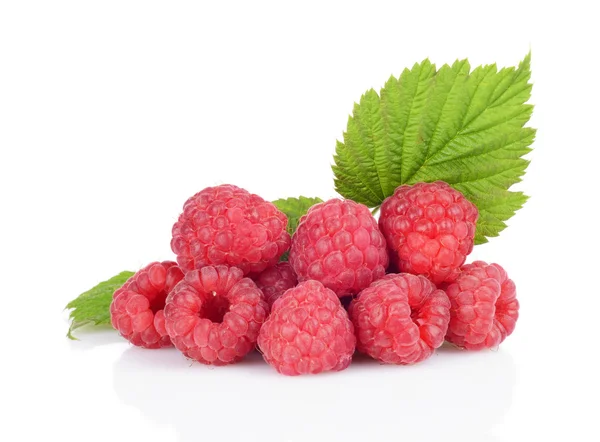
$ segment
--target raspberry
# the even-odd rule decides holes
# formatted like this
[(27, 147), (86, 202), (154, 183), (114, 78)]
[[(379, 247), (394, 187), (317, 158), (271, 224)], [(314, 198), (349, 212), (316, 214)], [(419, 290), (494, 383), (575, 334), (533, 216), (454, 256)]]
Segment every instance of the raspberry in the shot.
[(474, 242), (475, 224), (478, 217), (478, 209), (458, 191), (441, 181), (431, 183), (419, 183), (412, 186), (402, 185), (395, 190), (394, 194), (385, 200), (382, 205), (379, 226), (386, 239), (388, 247), (391, 251), (391, 259), (402, 272), (425, 275), (436, 284), (446, 281), (451, 283), (458, 275), (460, 266), (465, 262), (466, 257), (472, 250)]
[(357, 333), (357, 349), (384, 363), (397, 364), (411, 364), (419, 362), (431, 356), (434, 349), (440, 347), (444, 340), (450, 318), (450, 303), (443, 291), (437, 289), (426, 277), (403, 273), (401, 274), (389, 274), (361, 292), (351, 304), (349, 311)]
[(347, 368), (351, 361), (356, 341), (352, 324), (339, 299), (333, 291), (324, 287), (320, 282), (308, 280), (285, 292), (274, 304), (272, 312), (260, 331), (258, 343), (265, 360), (279, 372), (286, 375), (314, 374), (327, 371), (339, 371)]
[(300, 220), (299, 225), (293, 237), (289, 260), (300, 281), (312, 279), (319, 281), (332, 290), (340, 297), (357, 293), (374, 281), (382, 277), (388, 264), (385, 240), (368, 208), (351, 200), (332, 200), (314, 205)]
[(224, 365), (237, 362), (254, 348), (260, 328), (267, 315), (268, 306), (261, 292), (252, 280), (244, 277), (241, 269), (227, 266), (206, 266), (199, 270), (189, 271), (168, 297), (165, 309), (165, 321), (166, 329), (174, 344), (187, 357), (205, 364)]
[(271, 203), (234, 185), (221, 185), (219, 186), (206, 188), (188, 199), (184, 205), (183, 212), (173, 227), (171, 247), (182, 270), (186, 272), (208, 265), (222, 265), (234, 266), (243, 270), (244, 274), (258, 273), (276, 264), (283, 253), (290, 247), (290, 236), (286, 230), (288, 218)]
[(281, 262), (275, 266), (267, 269), (254, 278), (254, 280), (258, 287), (262, 291), (269, 306), (272, 307), (273, 303), (287, 290), (297, 285), (297, 276), (288, 262)]
[(519, 303), (516, 298), (516, 287), (503, 268), (497, 264), (488, 264), (482, 261), (477, 261), (462, 267), (460, 275), (455, 282), (448, 285), (445, 289), (451, 303), (451, 317), (446, 340), (458, 346), (471, 350), (479, 350), (485, 348), (495, 348), (508, 336), (513, 332), (518, 318)]
[(111, 321), (113, 327), (119, 331), (121, 335), (135, 345), (146, 348), (153, 349), (170, 346), (171, 341), (165, 329), (164, 310), (166, 297), (183, 277), (183, 273), (176, 263), (169, 261), (160, 263), (154, 262), (139, 271), (126, 281), (122, 287), (115, 291), (110, 307)]

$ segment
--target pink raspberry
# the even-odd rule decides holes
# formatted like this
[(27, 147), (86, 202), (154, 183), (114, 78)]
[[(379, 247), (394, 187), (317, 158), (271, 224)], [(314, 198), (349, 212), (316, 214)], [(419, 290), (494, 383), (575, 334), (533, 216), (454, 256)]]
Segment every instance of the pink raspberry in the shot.
[(122, 287), (115, 291), (110, 307), (111, 321), (113, 327), (125, 338), (135, 345), (146, 348), (153, 349), (170, 346), (171, 342), (165, 328), (164, 309), (166, 297), (183, 277), (183, 273), (174, 262), (166, 261), (161, 263), (157, 262), (152, 263), (139, 271), (126, 281)]
[(201, 269), (188, 272), (167, 298), (165, 309), (166, 329), (174, 344), (187, 357), (205, 364), (224, 365), (237, 362), (254, 348), (260, 328), (267, 315), (268, 307), (262, 293), (251, 279), (243, 277), (243, 272), (239, 268), (222, 266), (206, 266)]
[(455, 282), (448, 285), (445, 289), (451, 303), (451, 317), (446, 340), (458, 346), (471, 350), (479, 350), (485, 348), (495, 348), (509, 336), (514, 330), (518, 316), (519, 304), (516, 298), (516, 287), (503, 268), (497, 264), (488, 264), (482, 261), (477, 261), (462, 267), (461, 272)]
[(222, 265), (235, 266), (243, 270), (244, 274), (258, 273), (276, 264), (283, 253), (288, 250), (290, 243), (290, 236), (287, 232), (287, 217), (271, 203), (234, 185), (221, 185), (219, 186), (206, 188), (188, 199), (184, 205), (183, 212), (173, 227), (171, 247), (177, 258), (178, 263), (185, 272), (208, 265)]
[(458, 191), (441, 181), (431, 183), (419, 183), (412, 186), (402, 185), (395, 190), (394, 194), (385, 200), (382, 205), (379, 226), (384, 235), (391, 253), (391, 258), (402, 272), (425, 275), (436, 284), (446, 281), (451, 283), (458, 275), (460, 266), (465, 262), (466, 257), (472, 250), (474, 242), (475, 226), (478, 216), (477, 208)]
[(443, 291), (437, 289), (426, 277), (403, 273), (401, 274), (389, 274), (361, 292), (351, 304), (349, 311), (357, 333), (357, 349), (384, 363), (397, 364), (411, 364), (419, 362), (431, 356), (434, 350), (442, 345), (450, 318), (450, 303)]
[(319, 281), (332, 290), (340, 297), (357, 293), (374, 281), (382, 277), (388, 264), (385, 240), (368, 208), (351, 200), (333, 199), (313, 206), (300, 220), (298, 228), (293, 237), (289, 260), (300, 281), (312, 279)]
[(275, 266), (267, 269), (262, 272), (257, 276), (254, 279), (258, 287), (263, 293), (268, 304), (272, 308), (273, 303), (287, 290), (296, 286), (297, 284), (297, 277), (291, 266), (288, 262), (281, 262)]
[(294, 288), (288, 290), (274, 303), (272, 312), (260, 331), (258, 344), (265, 360), (279, 372), (286, 375), (313, 374), (328, 371), (338, 371), (347, 368), (351, 361), (356, 341), (352, 324), (339, 299), (334, 292), (324, 287), (320, 282), (309, 280), (299, 284)]

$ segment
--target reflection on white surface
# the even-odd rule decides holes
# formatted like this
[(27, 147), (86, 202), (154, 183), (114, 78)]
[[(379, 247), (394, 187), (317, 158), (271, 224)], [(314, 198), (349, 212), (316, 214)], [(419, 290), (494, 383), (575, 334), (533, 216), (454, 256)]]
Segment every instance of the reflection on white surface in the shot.
[[(113, 344), (122, 344), (124, 339), (109, 326), (85, 326), (74, 331), (73, 335), (76, 339), (67, 341), (73, 351), (86, 351)], [(64, 326), (68, 329), (68, 324)]]
[(511, 403), (516, 371), (510, 355), (504, 351), (471, 353), (444, 347), (426, 362), (412, 367), (383, 366), (363, 356), (357, 356), (349, 369), (340, 373), (290, 378), (279, 375), (263, 362), (259, 354), (253, 354), (241, 364), (227, 367), (209, 367), (187, 361), (174, 349), (151, 351), (134, 348), (127, 349), (114, 366), (114, 389), (123, 403), (136, 407), (153, 423), (173, 425), (180, 441), (215, 440), (282, 442), (357, 440), (464, 441), (491, 442), (496, 440), (489, 434), (493, 427), (500, 422)]

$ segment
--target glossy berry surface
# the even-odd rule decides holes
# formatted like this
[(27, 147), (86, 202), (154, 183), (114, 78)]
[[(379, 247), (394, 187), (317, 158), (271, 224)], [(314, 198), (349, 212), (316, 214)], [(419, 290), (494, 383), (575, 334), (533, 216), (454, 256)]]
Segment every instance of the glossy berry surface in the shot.
[(312, 206), (306, 215), (301, 218), (297, 230), (292, 239), (289, 260), (300, 281), (317, 280), (340, 296), (355, 294), (384, 275), (388, 262), (385, 240), (378, 227), (376, 221), (367, 207), (350, 200), (333, 199)]
[(335, 293), (323, 286), (320, 282), (311, 280), (299, 283), (296, 287), (285, 292), (274, 304), (271, 314), (261, 329), (258, 344), (265, 360), (279, 372), (286, 375), (315, 374), (328, 371), (339, 371), (345, 369), (350, 364), (355, 347), (355, 339), (353, 326)]
[(181, 268), (186, 272), (209, 265), (225, 265), (239, 267), (245, 274), (258, 273), (276, 264), (283, 253), (289, 249), (290, 237), (286, 230), (288, 218), (271, 203), (241, 188), (228, 184), (206, 188), (188, 199), (178, 220), (173, 226), (171, 247)]
[(478, 350), (486, 348), (495, 348), (507, 338), (514, 330), (518, 318), (519, 304), (516, 298), (516, 288), (514, 282), (508, 278), (506, 271), (499, 264), (488, 264), (482, 261), (477, 261), (462, 267), (461, 272), (456, 281), (444, 288), (451, 303), (451, 319), (446, 338), (450, 342), (458, 346), (471, 350)]
[(478, 216), (477, 208), (458, 191), (442, 181), (431, 183), (419, 183), (411, 186), (403, 185), (397, 188), (393, 194), (382, 203), (379, 224), (380, 228), (386, 239), (392, 260), (401, 272), (425, 275), (436, 284), (453, 281), (458, 276), (460, 267), (474, 247), (475, 226)]
[(165, 329), (164, 310), (166, 297), (183, 277), (181, 269), (174, 262), (166, 261), (161, 263), (157, 262), (152, 263), (139, 271), (126, 281), (122, 287), (115, 291), (110, 307), (111, 321), (113, 327), (125, 338), (135, 345), (146, 348), (153, 349), (170, 346), (171, 341)]
[(411, 364), (419, 362), (429, 357), (443, 343), (450, 318), (450, 303), (444, 292), (438, 289), (426, 277), (403, 273), (404, 274), (389, 274), (360, 293), (350, 306), (349, 313), (356, 330), (358, 350), (384, 363), (393, 364)]
[(291, 266), (288, 262), (282, 262), (263, 271), (257, 276), (253, 278), (259, 288), (263, 293), (270, 308), (277, 299), (287, 290), (296, 286), (298, 281), (295, 273)]
[(268, 313), (268, 307), (262, 293), (251, 279), (244, 278), (242, 270), (234, 267), (218, 266), (206, 266), (201, 269), (188, 272), (168, 297), (164, 312), (166, 329), (174, 345), (187, 357), (205, 364), (220, 365), (235, 363), (252, 350), (255, 346), (259, 331)]

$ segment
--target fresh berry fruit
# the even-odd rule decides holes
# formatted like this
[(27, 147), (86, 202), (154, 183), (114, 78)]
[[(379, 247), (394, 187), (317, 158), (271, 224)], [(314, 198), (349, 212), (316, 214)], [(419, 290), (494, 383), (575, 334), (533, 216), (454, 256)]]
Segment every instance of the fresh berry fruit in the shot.
[(235, 266), (243, 270), (244, 274), (258, 273), (276, 264), (283, 253), (289, 249), (290, 237), (286, 230), (288, 218), (271, 203), (234, 185), (221, 185), (219, 186), (206, 188), (188, 199), (178, 220), (173, 226), (171, 247), (181, 268), (186, 272), (208, 265), (222, 265)]
[(167, 296), (176, 285), (184, 277), (181, 270), (175, 262), (166, 261), (161, 263), (154, 262), (139, 271), (126, 281), (122, 287), (115, 291), (110, 307), (111, 321), (112, 325), (124, 337), (136, 346), (153, 349), (170, 346), (171, 342), (165, 328), (164, 307)]
[(337, 371), (345, 369), (350, 364), (355, 347), (356, 341), (352, 324), (339, 299), (333, 291), (324, 287), (320, 282), (309, 280), (299, 284), (294, 288), (288, 290), (274, 303), (272, 312), (260, 331), (258, 344), (265, 360), (279, 372), (286, 375), (314, 374), (327, 371)]
[(384, 275), (388, 262), (385, 240), (368, 208), (351, 200), (332, 199), (312, 206), (306, 215), (301, 218), (296, 232), (293, 237), (289, 260), (300, 281), (316, 280), (335, 292), (340, 297), (350, 294), (355, 294)]
[(273, 303), (287, 290), (297, 285), (297, 276), (288, 262), (282, 262), (263, 271), (256, 277), (254, 279), (258, 287), (262, 291), (269, 306), (272, 307)]
[(477, 208), (458, 191), (441, 181), (431, 183), (419, 183), (411, 186), (403, 185), (397, 188), (392, 196), (386, 199), (381, 206), (379, 225), (391, 252), (391, 259), (402, 272), (425, 275), (436, 284), (446, 281), (451, 283), (458, 275), (460, 266), (465, 262), (466, 257), (472, 250), (474, 242), (475, 226), (478, 216)]
[(205, 364), (224, 365), (237, 362), (254, 348), (260, 328), (267, 315), (268, 307), (262, 293), (251, 279), (243, 277), (243, 272), (239, 268), (223, 266), (206, 266), (201, 269), (188, 272), (167, 298), (165, 310), (166, 329), (174, 344), (187, 357)]
[(497, 264), (488, 264), (482, 261), (477, 261), (462, 267), (460, 274), (455, 282), (448, 285), (445, 290), (451, 303), (451, 317), (446, 340), (458, 346), (471, 350), (479, 350), (485, 348), (495, 348), (508, 336), (513, 332), (518, 318), (519, 303), (516, 298), (516, 287), (503, 268)]
[(437, 289), (426, 277), (403, 273), (401, 274), (389, 274), (361, 292), (350, 306), (350, 316), (356, 329), (358, 350), (384, 363), (397, 364), (411, 364), (419, 362), (431, 356), (434, 350), (442, 345), (450, 318), (450, 303), (443, 291)]

